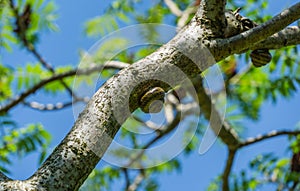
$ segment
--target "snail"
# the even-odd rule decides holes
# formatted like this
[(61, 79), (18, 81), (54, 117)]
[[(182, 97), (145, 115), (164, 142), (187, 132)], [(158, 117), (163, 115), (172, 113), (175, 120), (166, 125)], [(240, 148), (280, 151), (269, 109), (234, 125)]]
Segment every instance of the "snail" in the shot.
[(142, 111), (146, 113), (156, 113), (160, 112), (163, 107), (164, 102), (165, 92), (163, 88), (159, 87), (155, 87), (149, 90), (145, 93), (143, 95), (140, 99), (139, 102), (140, 102), (139, 104)]
[(272, 56), (269, 51), (268, 49), (255, 49), (257, 50), (253, 50), (250, 54), (251, 60), (253, 64), (255, 67), (259, 67), (263, 66), (267, 64), (271, 61), (272, 57)]

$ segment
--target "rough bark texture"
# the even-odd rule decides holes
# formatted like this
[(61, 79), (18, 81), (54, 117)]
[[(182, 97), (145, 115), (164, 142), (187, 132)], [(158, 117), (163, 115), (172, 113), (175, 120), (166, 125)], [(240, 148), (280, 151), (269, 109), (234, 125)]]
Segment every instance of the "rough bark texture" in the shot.
[[(193, 78), (216, 62), (204, 55), (210, 54), (206, 48), (210, 50), (216, 61), (218, 61), (232, 54), (263, 46), (263, 40), (265, 40), (267, 46), (271, 46), (273, 40), (277, 36), (273, 35), (300, 17), (300, 3), (275, 17), (267, 23), (245, 32), (227, 39), (219, 39), (224, 36), (225, 26), (225, 18), (224, 11), (225, 1), (201, 1), (200, 8), (195, 17), (189, 25), (181, 30), (175, 38), (152, 54), (123, 70), (105, 83), (97, 92), (89, 102), (86, 108), (80, 115), (73, 128), (34, 175), (27, 180), (23, 181), (7, 181), (6, 178), (1, 176), (0, 190), (77, 190), (101, 158), (124, 121), (125, 121), (132, 111), (139, 107), (139, 98), (151, 87), (161, 87), (166, 90), (173, 86), (180, 84), (186, 77)], [(276, 35), (282, 35), (285, 32), (292, 35), (299, 32), (299, 28), (295, 29), (288, 29), (282, 33)], [(282, 42), (282, 45), (294, 44)], [(173, 74), (179, 69), (179, 73)], [(181, 71), (184, 75), (178, 75)]]

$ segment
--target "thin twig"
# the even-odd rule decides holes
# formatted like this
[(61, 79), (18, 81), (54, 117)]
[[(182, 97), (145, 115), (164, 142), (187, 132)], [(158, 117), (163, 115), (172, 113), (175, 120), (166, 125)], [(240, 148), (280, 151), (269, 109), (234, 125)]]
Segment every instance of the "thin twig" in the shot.
[(141, 172), (135, 177), (135, 178), (132, 184), (128, 187), (127, 191), (136, 191), (138, 187), (144, 179), (145, 177), (145, 173), (143, 169), (138, 170)]
[(121, 168), (124, 174), (125, 178), (126, 190), (128, 190), (131, 184), (130, 181), (128, 171), (126, 168)]
[[(38, 54), (38, 52), (34, 46), (28, 46), (28, 44), (25, 44), (25, 45), (30, 52), (36, 57), (43, 66), (53, 74), (55, 74), (56, 73), (54, 68), (48, 63), (45, 60), (41, 55), (39, 52)], [(74, 97), (76, 99), (77, 97), (75, 93), (73, 91), (66, 83), (63, 79), (59, 79), (60, 82), (65, 88), (71, 97)]]
[(60, 102), (53, 104), (52, 103), (46, 104), (39, 103), (34, 101), (35, 102), (23, 102), (24, 105), (32, 109), (42, 111), (54, 111), (61, 110), (73, 105), (73, 104), (81, 102), (86, 103), (89, 101), (89, 97), (84, 97), (86, 98), (78, 98), (72, 101), (64, 103)]
[(300, 134), (300, 132), (299, 130), (295, 131), (281, 130), (283, 131), (273, 131), (268, 133), (264, 135), (260, 135), (256, 137), (249, 138), (247, 139), (239, 145), (239, 148), (254, 144), (262, 141), (268, 139), (273, 138), (278, 136), (287, 135), (291, 135), (295, 136)]
[(154, 123), (155, 122), (150, 121), (146, 121), (146, 122), (141, 119), (138, 117), (133, 115), (132, 118), (143, 125), (144, 126), (150, 129), (156, 131), (159, 135), (161, 132), (161, 127)]
[(195, 6), (191, 6), (193, 7), (189, 7), (185, 10), (184, 10), (182, 14), (178, 20), (177, 25), (178, 29), (180, 29), (184, 27), (188, 20), (190, 15), (193, 13), (196, 13), (197, 9), (197, 7)]
[(242, 78), (244, 76), (248, 73), (252, 66), (252, 64), (249, 64), (238, 73), (231, 78), (229, 79), (229, 83), (232, 85), (236, 85)]
[(182, 16), (182, 12), (183, 13), (179, 8), (175, 2), (171, 0), (164, 0), (165, 3), (173, 14), (178, 17)]
[[(49, 71), (53, 74), (55, 74), (56, 73), (54, 68), (48, 63), (46, 61), (36, 49), (36, 48), (33, 44), (29, 42), (26, 36), (26, 34), (27, 28), (25, 28), (21, 25), (24, 25), (24, 23), (18, 22), (16, 22), (16, 24), (19, 30), (17, 30), (14, 32), (18, 35), (17, 36), (21, 41), (28, 51), (32, 53), (39, 62)], [(18, 9), (14, 4), (12, 0), (10, 2), (10, 6), (13, 11), (15, 16), (17, 20), (18, 21), (22, 21), (22, 14), (21, 16), (18, 12)], [(76, 100), (76, 96), (72, 90), (63, 80), (64, 79), (59, 79), (60, 82), (65, 88), (71, 97), (74, 97)]]
[(181, 113), (179, 110), (174, 119), (167, 127), (167, 128), (151, 140), (145, 145), (142, 148), (128, 163), (125, 167), (127, 167), (127, 168), (133, 165), (136, 161), (140, 159), (146, 150), (148, 148), (153, 144), (159, 140), (163, 137), (168, 134), (174, 129), (175, 129), (182, 119)]

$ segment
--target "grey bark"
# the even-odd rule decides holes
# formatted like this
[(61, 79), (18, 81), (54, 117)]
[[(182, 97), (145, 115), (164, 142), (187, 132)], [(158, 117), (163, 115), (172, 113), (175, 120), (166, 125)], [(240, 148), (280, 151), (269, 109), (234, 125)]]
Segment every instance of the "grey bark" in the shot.
[(165, 81), (176, 82), (171, 85), (178, 85), (186, 78), (176, 75), (171, 75), (174, 67), (179, 68), (187, 77), (192, 78), (198, 75), (203, 71), (215, 63), (211, 60), (202, 60), (198, 58), (205, 53), (207, 47), (217, 62), (232, 54), (247, 50), (256, 46), (262, 46), (260, 43), (264, 40), (268, 41), (268, 37), (278, 32), (300, 17), (300, 3), (297, 4), (265, 23), (250, 30), (226, 39), (222, 39), (225, 29), (225, 21), (224, 11), (225, 1), (208, 1), (202, 1), (199, 10), (190, 24), (184, 28), (168, 43), (149, 56), (124, 69), (105, 83), (94, 95), (78, 118), (71, 130), (36, 173), (27, 180), (21, 181), (10, 181), (1, 175), (0, 190), (77, 190), (81, 185), (102, 157), (117, 132), (130, 113), (139, 107), (139, 99), (145, 91), (152, 87), (161, 87), (167, 91), (171, 87), (157, 80), (152, 80), (144, 81), (144, 79), (152, 79), (157, 78)]

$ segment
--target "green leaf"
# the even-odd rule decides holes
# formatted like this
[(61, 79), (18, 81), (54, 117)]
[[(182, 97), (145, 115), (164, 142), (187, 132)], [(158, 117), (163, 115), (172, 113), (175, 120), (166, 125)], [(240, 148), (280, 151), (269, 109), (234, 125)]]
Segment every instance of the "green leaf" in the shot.
[[(13, 130), (9, 128), (5, 136), (3, 136), (0, 142), (0, 157), (1, 155), (0, 160), (7, 164), (9, 163), (9, 157), (14, 154), (17, 154), (18, 157), (22, 157), (29, 153), (33, 152), (38, 151), (39, 148), (41, 148), (41, 152), (39, 161), (41, 161), (45, 158), (47, 151), (51, 138), (50, 134), (46, 131), (44, 129), (42, 125), (40, 124), (30, 124), (24, 128), (16, 129)], [(0, 168), (4, 168), (1, 163), (0, 164)]]
[(276, 166), (278, 168), (280, 168), (286, 166), (290, 163), (290, 159), (286, 158), (284, 158), (279, 160), (278, 159)]
[(85, 23), (85, 33), (90, 37), (95, 37), (102, 36), (115, 30), (118, 28), (118, 24), (115, 18), (116, 17), (114, 17), (110, 15), (104, 15), (102, 16), (93, 18)]

